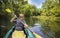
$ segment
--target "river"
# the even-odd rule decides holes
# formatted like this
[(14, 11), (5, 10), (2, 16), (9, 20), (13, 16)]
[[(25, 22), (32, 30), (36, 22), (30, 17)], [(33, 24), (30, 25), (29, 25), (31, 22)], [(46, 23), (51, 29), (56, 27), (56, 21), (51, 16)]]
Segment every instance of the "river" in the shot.
[[(33, 17), (29, 18), (30, 17), (26, 18), (25, 19), (27, 23), (31, 28), (32, 31), (36, 32), (36, 33), (44, 38), (60, 38), (60, 28), (59, 30), (60, 26), (59, 28), (60, 22), (60, 21), (54, 21), (54, 17)], [(0, 31), (1, 29), (0, 33), (1, 33), (0, 37), (2, 38), (9, 29), (10, 27), (10, 25), (6, 26), (5, 25), (1, 25)]]
[[(59, 30), (60, 26), (59, 28), (60, 23), (60, 19), (59, 21), (56, 17), (50, 16), (51, 17), (43, 16), (34, 16), (36, 17), (28, 18), (27, 17), (26, 21), (29, 25), (33, 27), (34, 31), (36, 31), (36, 34), (37, 33), (43, 37), (44, 38), (60, 38), (60, 28)], [(35, 26), (35, 24), (37, 25), (39, 26)], [(39, 30), (40, 27), (40, 32)], [(36, 29), (37, 29), (38, 30), (36, 30)]]

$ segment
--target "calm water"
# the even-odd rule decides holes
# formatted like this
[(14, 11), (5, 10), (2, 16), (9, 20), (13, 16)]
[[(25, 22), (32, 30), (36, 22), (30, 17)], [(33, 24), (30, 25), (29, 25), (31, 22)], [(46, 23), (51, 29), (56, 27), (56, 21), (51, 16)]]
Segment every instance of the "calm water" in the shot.
[[(60, 38), (60, 27), (59, 26), (60, 26), (60, 21), (54, 21), (53, 17), (51, 21), (50, 18), (49, 19), (43, 18), (42, 17), (38, 17), (38, 18), (34, 17), (33, 18), (27, 18), (26, 21), (30, 25), (35, 28), (33, 28), (34, 29), (34, 31), (37, 31), (38, 34), (41, 35), (43, 38)], [(40, 27), (40, 33), (38, 28), (39, 28), (39, 27), (35, 26), (34, 24), (39, 24)], [(35, 30), (35, 29), (38, 29), (38, 30)], [(42, 18), (42, 19), (41, 19)]]
[[(38, 18), (34, 17), (30, 17), (32, 18), (27, 18), (25, 19), (28, 25), (32, 26), (31, 30), (32, 28), (33, 30), (34, 31), (38, 34), (42, 36), (44, 38), (60, 38), (60, 28), (59, 30), (60, 26), (59, 28), (60, 22), (58, 21), (59, 22), (48, 20), (49, 19), (44, 20), (39, 17)], [(3, 38), (3, 37), (8, 30), (11, 26), (12, 25), (7, 24), (9, 25), (1, 25), (0, 30), (1, 30), (0, 33), (1, 33), (0, 37)], [(45, 18), (44, 17), (44, 19), (45, 19)], [(34, 26), (34, 24), (35, 24), (35, 25)], [(37, 25), (39, 26), (36, 26)], [(38, 30), (35, 30), (36, 29)]]

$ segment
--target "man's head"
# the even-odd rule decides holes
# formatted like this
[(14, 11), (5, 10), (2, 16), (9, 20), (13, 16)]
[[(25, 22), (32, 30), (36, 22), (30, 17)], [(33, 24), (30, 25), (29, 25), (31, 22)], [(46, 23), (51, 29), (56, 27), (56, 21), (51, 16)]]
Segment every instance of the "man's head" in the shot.
[(19, 19), (22, 20), (24, 19), (24, 14), (19, 14)]

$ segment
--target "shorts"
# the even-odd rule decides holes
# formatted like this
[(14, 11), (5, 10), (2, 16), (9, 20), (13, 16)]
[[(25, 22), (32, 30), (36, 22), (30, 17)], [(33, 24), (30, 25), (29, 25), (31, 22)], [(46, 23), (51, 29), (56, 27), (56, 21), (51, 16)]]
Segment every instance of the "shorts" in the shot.
[(25, 38), (24, 31), (19, 31), (15, 30), (12, 35), (12, 38)]

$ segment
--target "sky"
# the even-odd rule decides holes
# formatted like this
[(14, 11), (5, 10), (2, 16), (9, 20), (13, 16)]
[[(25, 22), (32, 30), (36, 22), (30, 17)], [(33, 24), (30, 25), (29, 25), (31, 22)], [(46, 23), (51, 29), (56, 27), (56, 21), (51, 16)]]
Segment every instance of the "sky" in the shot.
[(42, 3), (46, 1), (44, 0), (28, 0), (28, 3), (34, 5), (38, 8), (41, 8), (43, 4)]

